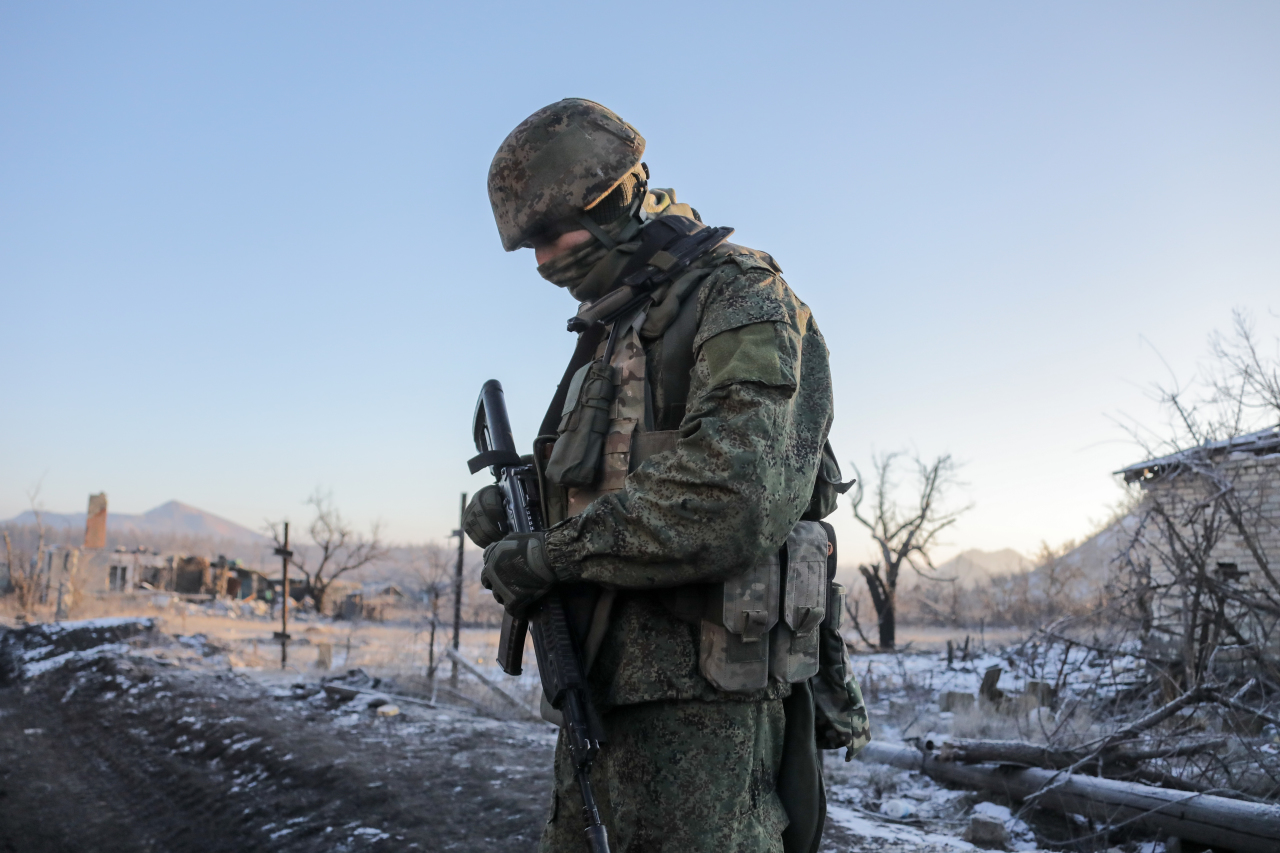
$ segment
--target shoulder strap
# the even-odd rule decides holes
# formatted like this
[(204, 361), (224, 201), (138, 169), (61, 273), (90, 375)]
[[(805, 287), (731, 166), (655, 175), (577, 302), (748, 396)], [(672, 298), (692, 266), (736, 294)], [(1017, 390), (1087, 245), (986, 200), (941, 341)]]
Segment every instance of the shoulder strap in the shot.
[[(652, 220), (641, 232), (641, 245), (620, 274), (622, 286), (584, 307), (568, 323), (569, 330), (579, 332), (578, 345), (541, 425), (539, 435), (555, 434), (573, 374), (592, 358), (609, 323), (644, 303), (656, 287), (678, 278), (694, 263), (724, 243), (734, 230), (728, 227), (709, 228), (687, 217), (671, 215)], [(677, 317), (663, 334), (662, 404), (654, 425), (656, 429), (675, 429), (683, 418), (693, 362), (693, 340), (697, 330), (697, 295), (700, 284), (685, 296)]]
[[(619, 276), (625, 285), (655, 287), (677, 278), (687, 270), (690, 264), (725, 241), (734, 232), (733, 228), (725, 226), (710, 228), (694, 220), (680, 216), (665, 216), (650, 223), (642, 233), (645, 247), (657, 246), (652, 252), (637, 252)], [(651, 239), (649, 232), (657, 232)]]
[(723, 243), (734, 231), (729, 227), (709, 228), (687, 217), (672, 215), (651, 221), (641, 233), (641, 244), (619, 274), (620, 286), (596, 300), (581, 307), (577, 315), (568, 321), (568, 330), (577, 332), (596, 322), (610, 323), (629, 311), (639, 308), (656, 288), (683, 275), (694, 262)]
[(693, 343), (698, 327), (698, 303), (702, 282), (699, 282), (686, 296), (675, 319), (663, 334), (661, 353), (662, 361), (658, 387), (660, 402), (655, 413), (654, 426), (655, 430), (670, 430), (678, 428), (685, 415), (688, 394), (691, 383), (691, 371), (694, 365), (694, 352)]

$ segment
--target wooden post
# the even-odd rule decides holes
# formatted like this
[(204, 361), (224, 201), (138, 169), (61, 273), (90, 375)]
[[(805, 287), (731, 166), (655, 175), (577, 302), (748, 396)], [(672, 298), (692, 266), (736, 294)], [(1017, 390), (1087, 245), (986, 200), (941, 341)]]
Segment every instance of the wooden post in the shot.
[(287, 643), (289, 638), (287, 630), (288, 624), (289, 581), (288, 574), (289, 560), (293, 553), (289, 548), (289, 522), (285, 521), (283, 525), (283, 546), (275, 548), (274, 553), (282, 557), (282, 599), (281, 603), (282, 617), (282, 629), (277, 635), (281, 642), (281, 668), (285, 669), (287, 665)]
[(429, 663), (428, 674), (433, 683), (436, 677), (435, 644), (436, 636), (439, 620), (438, 608), (441, 589), (438, 584), (433, 584), (432, 595), (432, 608), (430, 630)]
[[(455, 573), (454, 603), (452, 647), (455, 652), (459, 649), (461, 621), (461, 605), (463, 589), (463, 569), (465, 534), (462, 528), (462, 519), (465, 513), (467, 499), (467, 495), (464, 491), (461, 495), (460, 508), (460, 527), (452, 533), (458, 537), (458, 552)], [(456, 689), (458, 682), (458, 666), (456, 660), (451, 657), (451, 672), (450, 683), (452, 688)]]

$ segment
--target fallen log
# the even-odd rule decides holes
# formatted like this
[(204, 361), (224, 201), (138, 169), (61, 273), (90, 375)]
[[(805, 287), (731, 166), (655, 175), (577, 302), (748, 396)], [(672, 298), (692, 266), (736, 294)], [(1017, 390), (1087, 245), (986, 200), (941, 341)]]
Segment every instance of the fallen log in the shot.
[[(417, 697), (363, 688), (357, 688), (331, 683), (323, 685), (322, 689), (328, 696), (339, 701), (348, 701), (362, 695), (390, 700), (400, 703), (415, 704), (435, 709), (439, 706), (433, 701)], [(443, 685), (436, 684), (434, 690), (457, 702), (461, 702), (481, 712), (490, 712), (488, 706), (467, 695)]]
[(872, 742), (857, 756), (860, 761), (889, 765), (925, 774), (934, 779), (968, 787), (990, 790), (1020, 801), (1036, 795), (1036, 805), (1082, 815), (1108, 825), (1128, 824), (1238, 853), (1272, 853), (1280, 848), (1280, 806), (1254, 803), (1213, 795), (1169, 790), (1135, 783), (1056, 772), (1038, 768), (1021, 769), (987, 764), (966, 764), (944, 761), (915, 749)]
[(432, 694), (433, 700), (438, 692), (454, 702), (467, 705), (483, 714), (491, 713), (490, 708), (483, 703), (461, 692), (439, 683), (438, 678), (432, 685)]
[(989, 762), (1055, 769), (1067, 768), (1086, 755), (1080, 751), (1059, 749), (1048, 745), (1033, 744), (1019, 741), (954, 739), (935, 744), (931, 741), (925, 746), (940, 749), (940, 760), (972, 764)]
[(393, 699), (399, 702), (422, 705), (433, 709), (437, 706), (430, 701), (400, 694), (387, 693), (382, 691), (351, 687), (339, 684), (330, 683), (322, 685), (323, 692), (333, 699), (340, 701), (350, 701), (358, 696), (363, 695), (376, 699), (382, 699), (389, 703)]
[(1069, 768), (1090, 757), (1120, 772), (1130, 772), (1138, 762), (1161, 758), (1186, 757), (1223, 746), (1227, 741), (1223, 738), (1204, 739), (1173, 745), (1155, 746), (1139, 749), (1117, 744), (1098, 751), (1054, 747), (1047, 744), (1035, 744), (1022, 741), (961, 739), (956, 738), (937, 742), (931, 740), (925, 743), (929, 750), (940, 750), (940, 758), (945, 761), (958, 761), (964, 763), (987, 763), (1010, 764), (1051, 769)]

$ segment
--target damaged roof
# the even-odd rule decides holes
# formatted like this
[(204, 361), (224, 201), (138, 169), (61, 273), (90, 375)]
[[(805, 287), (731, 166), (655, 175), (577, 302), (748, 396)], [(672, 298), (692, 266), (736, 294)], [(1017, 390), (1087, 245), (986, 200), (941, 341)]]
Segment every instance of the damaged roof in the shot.
[(1213, 459), (1241, 453), (1259, 457), (1280, 454), (1280, 425), (1263, 430), (1222, 440), (1211, 442), (1161, 457), (1130, 465), (1113, 473), (1123, 475), (1126, 483), (1151, 480), (1176, 471), (1186, 461), (1194, 457)]

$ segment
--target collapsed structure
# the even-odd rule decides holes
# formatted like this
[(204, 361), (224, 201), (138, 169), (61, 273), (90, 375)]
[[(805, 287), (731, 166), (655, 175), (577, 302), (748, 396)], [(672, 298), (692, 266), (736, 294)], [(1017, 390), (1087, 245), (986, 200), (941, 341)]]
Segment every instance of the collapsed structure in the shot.
[(1172, 676), (1185, 683), (1195, 683), (1205, 676), (1228, 678), (1258, 669), (1274, 681), (1280, 681), (1280, 582), (1274, 560), (1280, 557), (1280, 430), (1279, 426), (1233, 438), (1209, 443), (1131, 465), (1117, 472), (1129, 484), (1137, 484), (1142, 491), (1117, 577), (1135, 619), (1147, 654), (1168, 663)]

